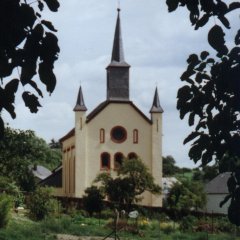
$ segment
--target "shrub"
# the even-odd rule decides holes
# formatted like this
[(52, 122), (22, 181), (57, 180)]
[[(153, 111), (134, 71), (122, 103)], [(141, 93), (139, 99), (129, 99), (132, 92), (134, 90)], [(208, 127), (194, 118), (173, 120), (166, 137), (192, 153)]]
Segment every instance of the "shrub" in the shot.
[(165, 234), (169, 234), (175, 231), (175, 229), (172, 223), (168, 222), (164, 222), (160, 223), (160, 228), (163, 232)]
[(99, 189), (95, 186), (91, 186), (85, 190), (85, 194), (83, 197), (83, 205), (84, 209), (88, 212), (90, 216), (92, 216), (94, 212), (101, 212), (101, 211), (103, 208), (103, 201), (104, 197), (101, 193)]
[(191, 231), (193, 230), (193, 227), (196, 223), (196, 218), (193, 216), (190, 215), (185, 217), (181, 220), (179, 227), (180, 230), (184, 232)]
[(1, 194), (0, 197), (0, 228), (2, 228), (6, 227), (9, 221), (10, 216), (10, 212), (12, 205), (12, 201), (11, 197), (5, 194)]
[(30, 215), (33, 219), (37, 220), (41, 220), (50, 215), (51, 212), (52, 214), (56, 213), (58, 209), (58, 205), (57, 200), (53, 199), (51, 195), (52, 190), (50, 189), (52, 188), (44, 187), (38, 187), (30, 196), (29, 205)]

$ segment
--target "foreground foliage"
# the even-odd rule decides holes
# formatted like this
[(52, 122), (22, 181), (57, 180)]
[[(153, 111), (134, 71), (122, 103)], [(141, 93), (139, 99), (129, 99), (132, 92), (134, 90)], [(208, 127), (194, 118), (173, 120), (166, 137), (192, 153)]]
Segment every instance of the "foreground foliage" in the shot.
[[(59, 4), (58, 0), (40, 0), (36, 1), (20, 0), (12, 0), (10, 1), (0, 1), (0, 32), (1, 30), (0, 42), (0, 121), (0, 138), (3, 138), (4, 128), (4, 124), (1, 115), (1, 111), (4, 109), (9, 112), (12, 118), (16, 117), (14, 104), (15, 102), (15, 94), (18, 90), (19, 84), (23, 86), (22, 98), (26, 106), (32, 113), (36, 113), (41, 106), (37, 96), (43, 97), (43, 94), (37, 84), (36, 78), (37, 72), (40, 80), (46, 87), (47, 92), (52, 93), (56, 84), (56, 78), (53, 72), (54, 64), (58, 57), (59, 49), (58, 44), (58, 40), (54, 33), (56, 30), (52, 23), (42, 18), (42, 12), (46, 6), (51, 11), (55, 12), (59, 9)], [(27, 86), (32, 91), (26, 91)]]
[(47, 187), (39, 187), (32, 193), (31, 193), (29, 201), (28, 206), (30, 213), (31, 218), (32, 218), (35, 220), (41, 220), (57, 212), (58, 208), (58, 202), (54, 199), (53, 198), (51, 194), (52, 194), (52, 189)]
[(8, 176), (13, 181), (24, 191), (33, 191), (35, 187), (35, 182), (34, 177), (29, 168), (39, 164), (51, 169), (55, 168), (61, 161), (61, 153), (60, 149), (51, 149), (46, 142), (42, 139), (36, 136), (34, 132), (30, 130), (19, 130), (8, 127), (5, 130), (5, 135), (4, 139), (0, 141), (0, 175), (4, 176)]
[[(34, 222), (20, 215), (15, 215), (6, 229), (0, 229), (0, 239), (5, 240), (29, 240), (56, 239), (56, 234), (69, 234), (77, 236), (101, 236), (102, 238), (111, 232), (111, 228), (106, 227), (111, 219), (107, 220), (92, 218), (88, 218), (84, 217), (80, 214), (76, 213), (73, 217), (62, 215), (57, 218), (49, 218), (39, 222)], [(158, 220), (149, 220), (144, 217), (141, 217), (138, 222), (140, 231), (142, 235), (135, 234), (125, 231), (119, 231), (118, 234), (120, 239), (129, 240), (134, 240), (147, 239), (151, 240), (155, 239), (174, 240), (178, 239), (191, 240), (206, 240), (208, 236), (208, 240), (239, 240), (240, 238), (236, 237), (232, 234), (226, 234), (222, 233), (214, 234), (208, 234), (205, 232), (188, 232), (184, 233), (180, 232), (177, 225), (174, 226), (172, 222), (164, 220), (161, 220), (160, 225)]]
[[(166, 0), (170, 12), (174, 11), (180, 7), (185, 7), (189, 13), (189, 20), (196, 30), (206, 25), (212, 17), (214, 25), (208, 32), (208, 43), (216, 51), (216, 56), (211, 56), (209, 52), (203, 51), (199, 54), (191, 54), (187, 60), (188, 65), (186, 71), (182, 74), (181, 79), (185, 85), (179, 89), (177, 96), (177, 109), (179, 110), (181, 119), (187, 116), (189, 126), (194, 126), (194, 131), (184, 140), (184, 144), (191, 142), (191, 147), (189, 151), (189, 157), (196, 162), (200, 160), (203, 166), (215, 160), (219, 161), (227, 155), (231, 159), (240, 158), (240, 136), (239, 132), (240, 126), (240, 81), (239, 77), (240, 73), (240, 28), (233, 36), (233, 40), (226, 43), (225, 32), (231, 28), (229, 13), (240, 8), (240, 2), (236, 1), (208, 0), (193, 1), (191, 0)], [(221, 206), (229, 200), (231, 201), (228, 211), (229, 220), (240, 227), (240, 167), (236, 166), (233, 170), (233, 176), (229, 179), (228, 184), (229, 194), (221, 204)]]

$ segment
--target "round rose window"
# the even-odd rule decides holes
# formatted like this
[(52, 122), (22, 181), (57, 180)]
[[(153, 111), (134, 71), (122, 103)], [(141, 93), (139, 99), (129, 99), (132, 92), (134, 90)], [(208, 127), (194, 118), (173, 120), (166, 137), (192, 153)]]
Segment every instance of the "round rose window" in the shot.
[(125, 141), (127, 137), (127, 133), (125, 129), (124, 128), (120, 126), (118, 126), (114, 127), (111, 131), (111, 137), (112, 141), (116, 142), (117, 143), (121, 143)]

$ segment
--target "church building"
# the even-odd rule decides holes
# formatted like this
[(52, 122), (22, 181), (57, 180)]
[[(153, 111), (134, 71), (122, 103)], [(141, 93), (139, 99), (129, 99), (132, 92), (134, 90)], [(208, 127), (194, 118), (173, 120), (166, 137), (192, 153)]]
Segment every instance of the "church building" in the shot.
[[(150, 117), (146, 116), (131, 100), (129, 94), (129, 75), (130, 65), (125, 61), (123, 47), (120, 22), (120, 9), (118, 9), (118, 13), (113, 44), (112, 55), (110, 64), (106, 68), (106, 100), (98, 105), (94, 110), (88, 113), (84, 100), (83, 89), (80, 87), (75, 106), (73, 110), (75, 115), (75, 124), (74, 128), (61, 138), (63, 156), (62, 157), (62, 166), (55, 170), (49, 177), (44, 180), (44, 185), (50, 185), (55, 186), (55, 195), (61, 197), (78, 198), (82, 197), (86, 188), (91, 186), (96, 176), (100, 173), (106, 171), (116, 176), (116, 171), (121, 165), (123, 161), (133, 161), (137, 157), (141, 159), (149, 169), (154, 178), (156, 183), (162, 186), (162, 116), (163, 110), (160, 104), (158, 92), (156, 88), (152, 104), (150, 102)], [(162, 197), (153, 195), (147, 192), (143, 194), (142, 205), (158, 207), (162, 205)]]

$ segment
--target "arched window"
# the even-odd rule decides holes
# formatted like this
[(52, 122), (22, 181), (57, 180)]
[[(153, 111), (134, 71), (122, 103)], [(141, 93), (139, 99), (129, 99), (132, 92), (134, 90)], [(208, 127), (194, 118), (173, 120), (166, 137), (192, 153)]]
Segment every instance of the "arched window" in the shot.
[(137, 159), (137, 154), (133, 152), (132, 152), (128, 154), (128, 158), (129, 160), (133, 159)]
[(138, 143), (138, 131), (139, 130), (135, 129), (133, 131), (133, 143), (136, 144)]
[(104, 170), (109, 170), (110, 168), (110, 154), (106, 152), (105, 152), (101, 154), (101, 169)]
[(119, 152), (115, 154), (114, 157), (114, 169), (116, 169), (120, 168), (123, 162), (123, 159), (124, 157), (122, 153)]
[(102, 128), (101, 128), (99, 133), (100, 143), (104, 143), (105, 141), (105, 130)]

